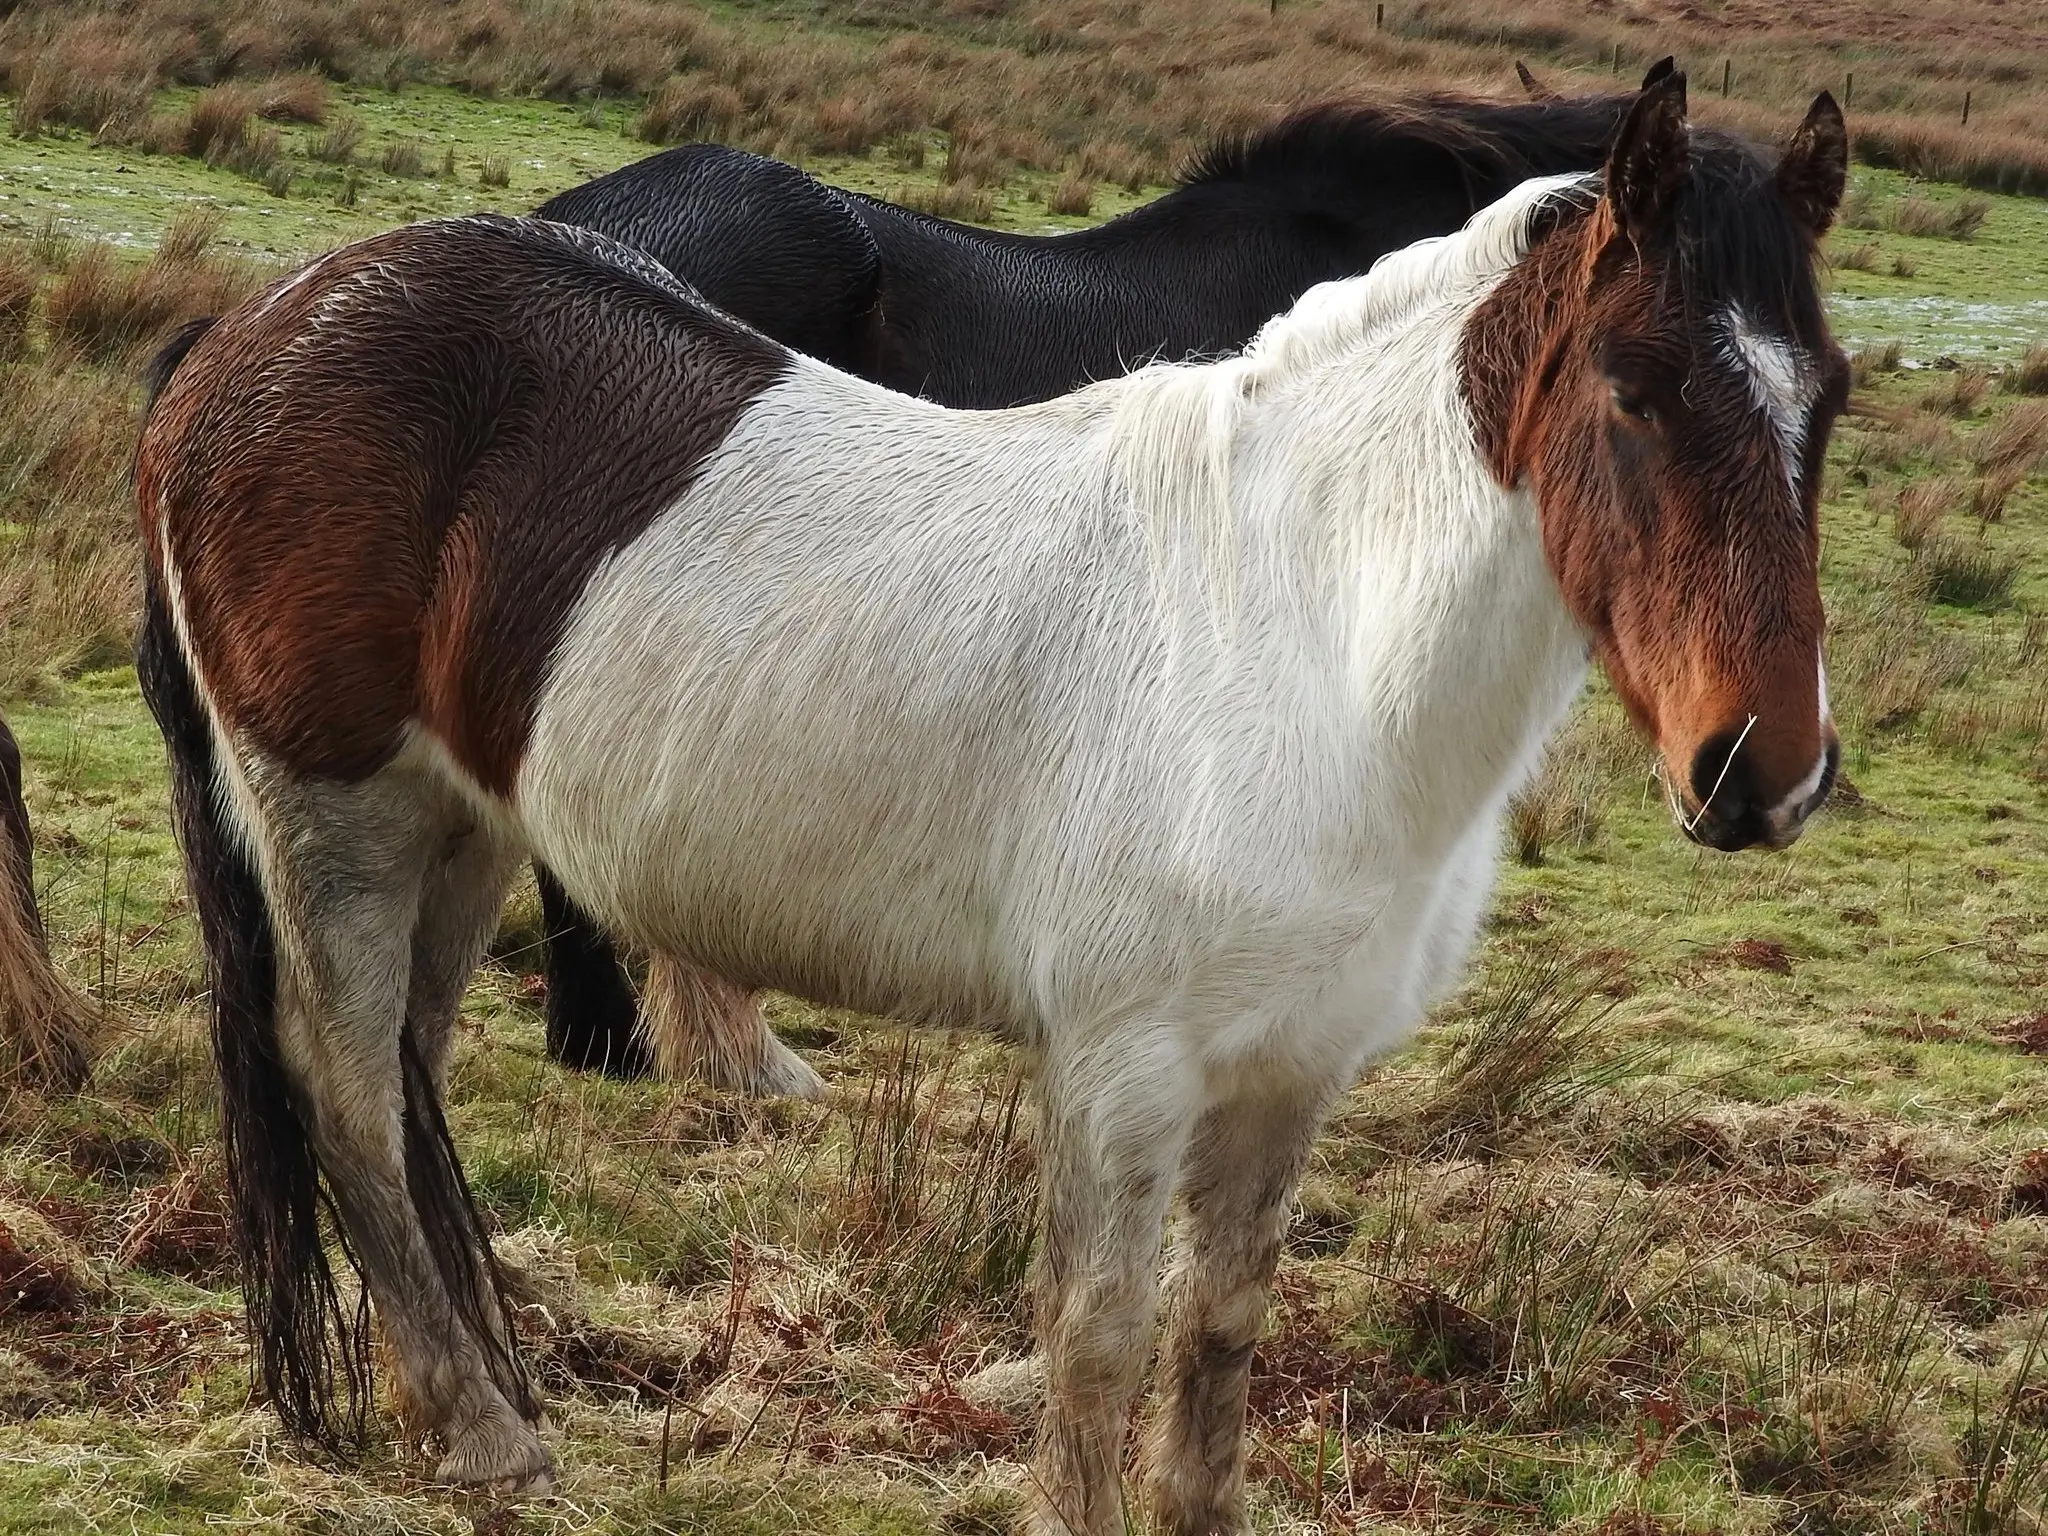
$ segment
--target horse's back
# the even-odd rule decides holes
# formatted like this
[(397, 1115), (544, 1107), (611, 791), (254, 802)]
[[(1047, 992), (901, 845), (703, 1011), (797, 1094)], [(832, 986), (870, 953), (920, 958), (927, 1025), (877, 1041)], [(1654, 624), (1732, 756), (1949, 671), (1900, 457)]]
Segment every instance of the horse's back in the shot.
[(415, 719), (446, 735), (453, 753), (487, 789), (508, 787), (553, 644), (592, 570), (676, 499), (743, 409), (788, 366), (789, 353), (697, 301), (640, 257), (579, 232), (527, 220), (465, 219), (410, 226), (332, 253), (223, 318), (171, 380), (146, 426), (138, 458), (138, 492), (152, 559), (166, 559), (214, 706), (251, 741), (299, 771), (358, 780), (391, 759)]
[(841, 196), (794, 166), (723, 146), (695, 143), (659, 153), (562, 193), (533, 210), (536, 217), (597, 231), (646, 253), (718, 306), (785, 345), (852, 371), (861, 371), (875, 318), (879, 278), (876, 244)]

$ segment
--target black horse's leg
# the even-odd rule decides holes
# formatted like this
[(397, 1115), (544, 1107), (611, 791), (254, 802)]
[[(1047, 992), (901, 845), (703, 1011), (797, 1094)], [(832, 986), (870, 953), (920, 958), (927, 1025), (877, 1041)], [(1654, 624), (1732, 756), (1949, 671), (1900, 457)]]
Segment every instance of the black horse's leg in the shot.
[(651, 1071), (651, 1057), (637, 1030), (635, 996), (612, 943), (570, 898), (548, 870), (535, 865), (546, 936), (546, 1037), (549, 1054), (563, 1065), (580, 1070), (598, 1069), (613, 1077), (640, 1077)]

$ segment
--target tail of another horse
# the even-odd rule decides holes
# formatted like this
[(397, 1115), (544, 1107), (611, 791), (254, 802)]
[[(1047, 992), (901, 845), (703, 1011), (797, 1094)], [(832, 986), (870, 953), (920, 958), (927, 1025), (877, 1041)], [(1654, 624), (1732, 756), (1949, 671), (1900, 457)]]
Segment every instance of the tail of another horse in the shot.
[(260, 1360), (263, 1389), (290, 1430), (332, 1446), (361, 1437), (368, 1400), (368, 1333), (363, 1301), (345, 1306), (326, 1254), (318, 1163), (291, 1086), (278, 1057), (273, 939), (266, 897), (241, 837), (230, 824), (213, 732), (155, 575), (150, 576), (137, 662), (142, 690), (168, 745), (174, 815), (207, 959), (226, 1166), (249, 1330)]
[[(314, 1149), (278, 1054), (273, 940), (267, 900), (243, 837), (232, 825), (212, 725), (171, 616), (159, 574), (150, 562), (137, 660), (140, 688), (167, 742), (174, 818), (206, 954), (226, 1168), (250, 1335), (259, 1355), (263, 1389), (291, 1431), (334, 1445), (360, 1437), (368, 1401), (369, 1366), (365, 1303), (345, 1307), (328, 1261), (321, 1212), (324, 1201)], [(175, 369), (213, 322), (201, 319), (181, 329), (143, 372), (149, 408), (153, 408)]]
[(20, 754), (4, 720), (0, 720), (0, 1081), (18, 1081), (60, 1091), (76, 1089), (90, 1072), (92, 1035), (85, 1003), (51, 962), (36, 901), (32, 875), (32, 844), (22, 792)]

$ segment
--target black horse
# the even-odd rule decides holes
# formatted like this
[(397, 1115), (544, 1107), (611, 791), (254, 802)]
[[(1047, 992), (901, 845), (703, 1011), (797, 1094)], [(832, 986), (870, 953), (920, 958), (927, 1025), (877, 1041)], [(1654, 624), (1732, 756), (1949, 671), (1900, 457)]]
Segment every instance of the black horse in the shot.
[[(1386, 252), (1459, 228), (1469, 216), (1529, 176), (1599, 169), (1632, 94), (1499, 103), (1437, 96), (1386, 106), (1322, 105), (1199, 155), (1173, 192), (1091, 229), (1041, 237), (989, 232), (830, 187), (783, 163), (717, 145), (688, 145), (647, 158), (546, 201), (535, 215), (596, 230), (643, 250), (724, 309), (785, 344), (883, 384), (957, 407), (1002, 407), (1050, 398), (1149, 361), (1230, 352), (1317, 282), (1361, 273)], [(630, 991), (608, 941), (542, 870), (539, 881), (548, 932), (548, 1044), (559, 1061), (630, 1075), (647, 1069)]]

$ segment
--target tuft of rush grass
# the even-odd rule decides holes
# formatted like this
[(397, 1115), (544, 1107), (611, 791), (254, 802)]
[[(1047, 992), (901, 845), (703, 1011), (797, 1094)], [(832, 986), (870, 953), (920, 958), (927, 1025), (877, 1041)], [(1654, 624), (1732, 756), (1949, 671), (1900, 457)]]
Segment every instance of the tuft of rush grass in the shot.
[(1555, 1121), (1604, 1087), (1641, 1070), (1642, 1050), (1615, 1046), (1607, 1027), (1619, 1003), (1631, 991), (1625, 958), (1612, 953), (1579, 953), (1552, 946), (1518, 954), (1499, 967), (1466, 1009), (1470, 1022), (1442, 1059), (1435, 1090), (1410, 1116), (1410, 1135), (1420, 1135), (1423, 1149), (1442, 1154), (1497, 1149), (1509, 1134), (1533, 1124)]
[(1993, 547), (1980, 538), (1930, 536), (1914, 552), (1914, 572), (1932, 601), (1962, 608), (1983, 608), (2001, 605), (2010, 595), (2022, 563), (2019, 555)]
[(1046, 203), (1048, 211), (1061, 215), (1085, 217), (1092, 211), (1095, 194), (1094, 182), (1089, 178), (1076, 172), (1066, 176), (1047, 194)]
[(1989, 370), (1981, 366), (1965, 364), (1943, 373), (1935, 384), (1924, 394), (1920, 403), (1923, 411), (1963, 418), (1971, 416), (1982, 403), (1990, 388), (1992, 376)]
[(261, 84), (256, 112), (267, 120), (320, 125), (325, 121), (328, 102), (328, 83), (322, 75), (311, 73), (300, 73), (274, 78)]
[(1910, 193), (1891, 204), (1885, 215), (1884, 226), (1899, 234), (1965, 241), (1974, 240), (1989, 214), (1991, 206), (1987, 198), (1973, 193), (1945, 204), (1916, 193)]
[(2020, 360), (2006, 369), (2001, 376), (2001, 388), (2010, 393), (2029, 395), (2048, 394), (2048, 343), (2037, 342), (2028, 347)]
[(426, 161), (424, 148), (416, 139), (400, 138), (388, 142), (380, 152), (378, 160), (379, 168), (389, 175), (405, 178), (418, 178), (425, 174)]
[(1882, 345), (1860, 348), (1853, 352), (1850, 359), (1853, 388), (1862, 389), (1879, 375), (1897, 373), (1903, 358), (1903, 344), (1894, 340)]
[(1937, 476), (1912, 482), (1901, 490), (1897, 497), (1893, 520), (1894, 537), (1903, 548), (1917, 552), (1940, 531), (1949, 513), (1957, 504), (1961, 495), (1961, 485), (1951, 476)]
[(328, 123), (324, 132), (307, 145), (306, 152), (313, 159), (330, 164), (346, 166), (352, 163), (356, 150), (360, 147), (364, 132), (361, 119), (353, 114), (337, 118)]
[(1960, 1441), (1963, 1460), (1970, 1477), (1969, 1497), (1961, 1529), (1973, 1536), (1987, 1536), (2041, 1525), (2040, 1511), (2048, 1506), (2048, 1437), (2026, 1431), (2027, 1417), (2038, 1419), (2037, 1405), (2048, 1375), (2048, 1317), (2024, 1338), (2007, 1387), (1989, 1418), (1982, 1413), (1981, 1384), (1973, 1383), (1969, 1424)]
[(200, 315), (221, 313), (255, 287), (254, 275), (236, 266), (178, 259), (161, 259), (138, 265), (126, 261), (109, 247), (95, 244), (83, 248), (47, 293), (46, 310), (52, 344), (59, 350), (72, 350), (95, 362), (115, 363), (133, 360), (182, 320)]
[(928, 189), (906, 187), (898, 190), (895, 200), (904, 205), (935, 216), (965, 222), (986, 222), (993, 211), (994, 197), (990, 191), (968, 181), (942, 182)]
[(42, 266), (20, 242), (13, 242), (0, 247), (0, 363), (11, 362), (22, 356), (29, 345), (31, 324), (42, 279)]

